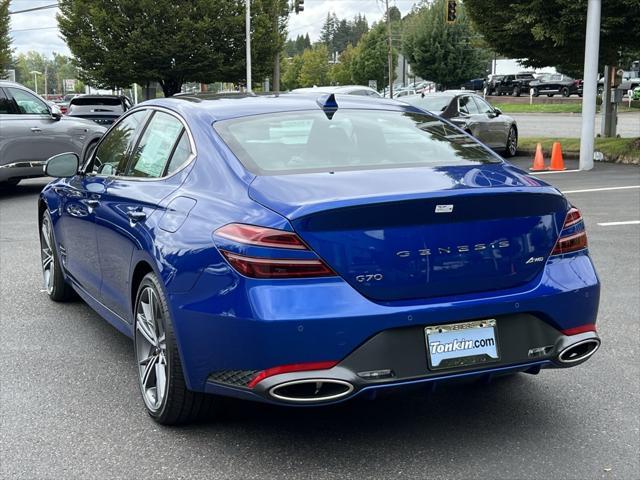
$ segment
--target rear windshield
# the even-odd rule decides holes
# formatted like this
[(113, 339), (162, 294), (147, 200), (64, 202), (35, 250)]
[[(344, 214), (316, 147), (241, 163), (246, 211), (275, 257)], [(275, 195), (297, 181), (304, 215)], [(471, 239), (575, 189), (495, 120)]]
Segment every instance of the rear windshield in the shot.
[(419, 95), (415, 95), (402, 99), (404, 101), (425, 110), (438, 113), (444, 111), (453, 99), (453, 96), (439, 95), (423, 97)]
[(495, 156), (471, 138), (432, 116), (417, 113), (373, 110), (354, 110), (344, 109), (336, 111), (330, 120), (321, 110), (249, 116), (216, 122), (214, 128), (248, 171), (258, 175), (264, 175), (406, 167), (466, 165), (500, 162), (500, 158)]
[(75, 98), (71, 100), (71, 105), (86, 106), (92, 106), (96, 105), (109, 106), (121, 106), (123, 102), (116, 98), (97, 98)]

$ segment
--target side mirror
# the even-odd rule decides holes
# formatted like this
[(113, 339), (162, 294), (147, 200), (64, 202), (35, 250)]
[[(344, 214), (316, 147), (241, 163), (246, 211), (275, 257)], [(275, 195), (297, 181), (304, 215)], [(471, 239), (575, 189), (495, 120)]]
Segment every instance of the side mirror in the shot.
[(62, 118), (63, 114), (59, 106), (55, 104), (51, 104), (49, 108), (50, 108), (50, 113), (52, 118), (56, 120), (60, 120)]
[(494, 111), (497, 117), (498, 116), (502, 114), (502, 112), (499, 108), (495, 107), (494, 106)]
[(44, 173), (48, 176), (60, 178), (72, 177), (78, 173), (79, 163), (79, 159), (78, 154), (71, 152), (56, 155), (48, 159), (44, 168)]

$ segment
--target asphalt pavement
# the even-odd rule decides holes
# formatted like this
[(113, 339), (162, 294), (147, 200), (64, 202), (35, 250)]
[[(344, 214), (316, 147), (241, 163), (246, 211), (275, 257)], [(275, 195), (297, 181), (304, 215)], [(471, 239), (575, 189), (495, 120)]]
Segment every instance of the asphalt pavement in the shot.
[[(562, 114), (556, 113), (552, 114), (536, 113), (510, 113), (508, 115), (516, 119), (518, 126), (520, 137), (560, 137), (579, 138), (581, 130), (582, 114)], [(636, 112), (623, 112), (618, 115), (617, 133), (622, 137), (640, 137), (640, 113)], [(601, 132), (601, 125), (602, 115), (598, 114), (596, 117), (595, 130), (596, 134)]]
[[(0, 378), (0, 479), (274, 478), (353, 479), (369, 478), (526, 479), (640, 479), (640, 369), (638, 359), (640, 295), (640, 224), (605, 226), (600, 223), (640, 221), (640, 188), (592, 191), (625, 186), (640, 186), (640, 167), (599, 163), (592, 172), (545, 174), (544, 179), (558, 186), (583, 213), (587, 225), (591, 253), (603, 284), (598, 327), (604, 344), (589, 362), (573, 369), (543, 371), (537, 376), (521, 374), (484, 385), (476, 382), (445, 385), (432, 392), (421, 390), (322, 408), (283, 408), (240, 402), (225, 406), (225, 418), (188, 427), (168, 428), (158, 426), (146, 415), (139, 395), (131, 342), (80, 301), (67, 304), (53, 304), (42, 290), (38, 244), (36, 196), (46, 180), (23, 181), (13, 192), (0, 194), (0, 330), (2, 340)], [(522, 166), (529, 160), (515, 159)]]

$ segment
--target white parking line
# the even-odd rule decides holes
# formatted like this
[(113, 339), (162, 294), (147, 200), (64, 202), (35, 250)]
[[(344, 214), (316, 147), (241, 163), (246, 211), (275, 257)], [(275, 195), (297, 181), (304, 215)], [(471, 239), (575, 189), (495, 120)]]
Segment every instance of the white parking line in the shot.
[(569, 173), (580, 172), (583, 170), (577, 169), (572, 169), (570, 170), (565, 170), (545, 171), (534, 171), (530, 172), (531, 174), (536, 175), (556, 174), (561, 173)]
[(617, 190), (632, 189), (636, 189), (640, 188), (640, 185), (635, 185), (633, 186), (612, 187), (596, 188), (589, 189), (573, 190), (564, 191), (562, 192), (566, 194), (573, 193), (582, 193), (589, 192), (608, 191)]
[(630, 221), (610, 222), (599, 223), (596, 225), (603, 226), (610, 226), (629, 225), (633, 225), (640, 224), (640, 220), (634, 220)]

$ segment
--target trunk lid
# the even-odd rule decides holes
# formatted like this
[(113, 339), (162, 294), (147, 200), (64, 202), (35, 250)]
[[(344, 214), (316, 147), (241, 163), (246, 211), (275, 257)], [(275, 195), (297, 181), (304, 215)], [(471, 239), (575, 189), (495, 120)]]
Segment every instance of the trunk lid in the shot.
[(363, 295), (378, 301), (406, 300), (456, 295), (517, 287), (531, 281), (540, 273), (557, 239), (568, 208), (567, 202), (558, 191), (506, 164), (495, 164), (475, 167), (408, 168), (256, 177), (249, 190), (252, 198), (289, 219), (296, 232), (330, 267)]

